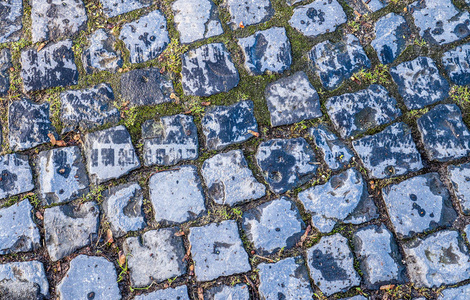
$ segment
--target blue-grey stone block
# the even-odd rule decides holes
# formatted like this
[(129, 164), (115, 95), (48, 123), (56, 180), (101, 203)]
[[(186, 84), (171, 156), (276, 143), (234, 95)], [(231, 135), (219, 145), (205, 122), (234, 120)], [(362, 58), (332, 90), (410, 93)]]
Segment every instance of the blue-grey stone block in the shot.
[(231, 17), (230, 24), (233, 30), (234, 30), (240, 27), (262, 23), (268, 21), (274, 14), (274, 8), (273, 8), (270, 0), (228, 0), (224, 3), (227, 7)]
[(376, 38), (370, 43), (377, 53), (379, 60), (384, 64), (388, 64), (393, 63), (398, 56), (404, 51), (407, 45), (406, 39), (412, 34), (406, 22), (405, 18), (394, 13), (391, 13), (379, 19), (375, 25), (375, 32)]
[(444, 53), (442, 57), (442, 62), (449, 77), (452, 82), (458, 85), (466, 85), (470, 84), (470, 44), (465, 44), (455, 48)]
[(438, 296), (438, 300), (466, 300), (470, 298), (470, 285), (467, 284), (459, 287), (446, 289), (440, 292), (440, 295)]
[(14, 153), (10, 154), (6, 154), (0, 157), (0, 199), (6, 198), (11, 196), (30, 191), (34, 189), (33, 177), (30, 165), (29, 164), (27, 155)]
[(173, 288), (167, 288), (155, 291), (147, 294), (143, 294), (135, 297), (134, 300), (176, 300), (190, 300), (189, 296), (188, 295), (188, 290), (186, 285), (182, 285), (184, 286), (180, 286)]
[(456, 166), (450, 164), (447, 168), (449, 174), (449, 178), (451, 181), (456, 195), (460, 203), (462, 210), (464, 214), (470, 214), (470, 163), (458, 165)]
[[(8, 95), (8, 92), (10, 88), (10, 68), (12, 67), (10, 50), (7, 48), (0, 50), (0, 97), (4, 97)], [(0, 6), (2, 5), (1, 3)], [(1, 14), (1, 9), (0, 12)]]
[(90, 74), (97, 71), (108, 71), (114, 73), (120, 68), (122, 67), (123, 63), (120, 53), (120, 51), (116, 51), (115, 46), (116, 41), (113, 35), (103, 29), (99, 29), (92, 33), (88, 38), (90, 45), (82, 52), (82, 62), (86, 72)]
[(43, 264), (39, 261), (33, 260), (34, 261), (17, 262), (13, 262), (2, 264), (0, 266), (0, 295), (6, 299), (41, 299), (49, 297), (49, 286)]
[(250, 300), (250, 293), (247, 285), (241, 284), (237, 284), (233, 286), (216, 286), (204, 291), (204, 299), (211, 300), (224, 300), (228, 299), (237, 300)]
[(128, 0), (124, 1), (120, 0), (99, 0), (102, 4), (103, 8), (103, 13), (109, 18), (110, 18), (139, 9), (150, 6), (154, 0)]
[(0, 14), (2, 17), (0, 20), (0, 44), (8, 42), (15, 42), (19, 40), (21, 33), (22, 26), (23, 8), (23, 4), (22, 0), (12, 0), (10, 1), (3, 1), (0, 5)]

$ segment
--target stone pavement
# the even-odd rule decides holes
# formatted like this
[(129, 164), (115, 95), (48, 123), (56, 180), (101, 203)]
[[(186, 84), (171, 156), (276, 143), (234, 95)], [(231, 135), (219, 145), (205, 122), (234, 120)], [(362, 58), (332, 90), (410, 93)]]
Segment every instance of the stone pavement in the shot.
[(102, 299), (171, 300), (235, 299), (463, 300), (470, 299), (470, 41), (470, 0), (0, 0), (0, 300), (49, 299)]

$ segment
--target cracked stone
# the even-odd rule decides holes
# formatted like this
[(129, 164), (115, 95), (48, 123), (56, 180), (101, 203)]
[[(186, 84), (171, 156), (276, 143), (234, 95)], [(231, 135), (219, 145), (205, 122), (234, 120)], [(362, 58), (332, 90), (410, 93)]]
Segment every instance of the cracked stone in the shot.
[(124, 1), (120, 0), (100, 0), (103, 6), (103, 12), (106, 17), (110, 18), (139, 9), (150, 6), (154, 0), (128, 0)]
[(459, 201), (462, 208), (464, 214), (470, 214), (470, 163), (458, 165), (456, 166), (450, 164), (447, 168), (449, 175), (451, 181), (456, 195)]
[[(10, 50), (7, 48), (0, 50), (0, 97), (4, 97), (8, 95), (8, 92), (10, 88), (10, 73), (9, 71), (11, 67), (12, 67)], [(0, 10), (0, 15), (1, 13), (1, 8)], [(0, 6), (2, 5), (1, 3)], [(1, 24), (0, 27), (1, 29)]]
[(439, 294), (438, 300), (465, 300), (469, 298), (470, 294), (470, 285), (464, 285), (459, 287), (446, 289), (440, 292), (440, 296)]
[(371, 46), (374, 48), (378, 55), (378, 57), (383, 64), (388, 64), (393, 63), (398, 56), (404, 51), (407, 46), (406, 37), (410, 37), (411, 32), (406, 22), (405, 18), (394, 13), (391, 13), (379, 19), (375, 25), (375, 34), (376, 38), (371, 42)]
[(38, 261), (29, 261), (25, 262), (13, 262), (4, 264), (0, 264), (0, 293), (4, 299), (25, 299), (23, 300), (31, 299), (40, 300), (49, 296), (49, 286), (43, 264)]
[(270, 0), (226, 0), (225, 4), (228, 8), (231, 17), (230, 24), (233, 30), (247, 26), (266, 22), (273, 16), (275, 12)]
[(22, 24), (23, 10), (23, 2), (20, 0), (13, 0), (9, 1), (3, 1), (0, 5), (0, 14), (2, 17), (0, 20), (0, 43), (14, 42), (18, 41), (21, 35)]
[(33, 177), (30, 165), (29, 164), (28, 157), (29, 156), (15, 153), (0, 156), (0, 199), (2, 199), (15, 195), (30, 191), (34, 189)]
[[(185, 285), (174, 288), (169, 288), (158, 290), (154, 292), (146, 294), (143, 294), (135, 297), (134, 300), (175, 300), (173, 299), (180, 300), (190, 300), (188, 293), (187, 287), (188, 286)], [(232, 299), (235, 300), (237, 299)]]
[(458, 85), (462, 85), (462, 86), (470, 84), (470, 44), (465, 44), (455, 48), (444, 53), (442, 57), (442, 62), (449, 77), (452, 82)]
[(98, 71), (107, 71), (114, 73), (120, 68), (122, 67), (123, 63), (120, 53), (120, 51), (116, 51), (115, 45), (116, 41), (113, 35), (103, 29), (100, 29), (91, 34), (92, 35), (88, 38), (90, 46), (83, 51), (82, 58), (83, 66), (88, 74)]
[(369, 14), (377, 11), (383, 8), (388, 5), (389, 1), (390, 0), (346, 0), (346, 3), (351, 7), (362, 15), (367, 14)]
[(241, 284), (237, 284), (232, 286), (216, 286), (204, 291), (204, 299), (211, 300), (224, 300), (228, 299), (235, 300), (250, 300), (250, 294), (247, 285)]

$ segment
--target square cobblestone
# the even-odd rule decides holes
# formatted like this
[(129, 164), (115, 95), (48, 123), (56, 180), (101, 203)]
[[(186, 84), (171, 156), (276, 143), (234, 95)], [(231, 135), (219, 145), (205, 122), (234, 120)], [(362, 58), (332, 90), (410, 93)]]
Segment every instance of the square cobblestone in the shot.
[(247, 285), (241, 284), (237, 284), (232, 286), (216, 286), (204, 291), (204, 299), (211, 300), (224, 300), (228, 299), (235, 300), (250, 300), (250, 294)]
[[(34, 261), (18, 262), (13, 262), (4, 264), (0, 264), (0, 294), (5, 300), (12, 299), (41, 299), (42, 297), (47, 298), (49, 295), (49, 284), (47, 280), (46, 273), (43, 265), (41, 262), (33, 260)], [(32, 298), (23, 298), (27, 295)]]
[(110, 18), (139, 9), (150, 6), (153, 2), (153, 0), (124, 0), (126, 1), (118, 0), (99, 0), (102, 4), (103, 8), (103, 13), (109, 18)]
[(2, 17), (0, 20), (0, 43), (15, 42), (19, 40), (22, 30), (23, 4), (22, 0), (13, 0), (9, 1), (5, 1), (0, 4), (0, 13)]
[(13, 153), (11, 154), (6, 154), (0, 157), (0, 199), (27, 192), (34, 189), (33, 175), (29, 163), (27, 155)]
[[(389, 64), (394, 62), (407, 47), (407, 40), (406, 38), (410, 36), (411, 32), (404, 17), (393, 13), (391, 13), (379, 19), (375, 25), (375, 32), (376, 38), (370, 43), (377, 53), (380, 61), (384, 64)], [(374, 0), (377, 2), (380, 0)]]
[(470, 84), (470, 44), (464, 44), (448, 51), (443, 54), (442, 58), (442, 62), (449, 77), (452, 82), (458, 85), (466, 85)]
[(449, 174), (449, 178), (452, 182), (453, 188), (462, 208), (464, 214), (470, 214), (470, 163), (458, 165), (450, 165), (446, 168)]
[(159, 290), (147, 294), (143, 294), (134, 298), (134, 300), (175, 300), (173, 299), (180, 300), (190, 300), (189, 296), (188, 295), (188, 290), (186, 285), (182, 285), (184, 286), (180, 286), (173, 288), (167, 288)]
[(225, 4), (227, 7), (231, 17), (230, 24), (233, 30), (243, 26), (253, 25), (265, 22), (269, 20), (273, 16), (275, 12), (270, 0), (226, 0)]
[(119, 51), (116, 51), (116, 40), (112, 34), (102, 28), (92, 33), (88, 38), (90, 45), (82, 52), (82, 60), (83, 66), (87, 73), (90, 74), (94, 72), (105, 71), (115, 73), (124, 64)]

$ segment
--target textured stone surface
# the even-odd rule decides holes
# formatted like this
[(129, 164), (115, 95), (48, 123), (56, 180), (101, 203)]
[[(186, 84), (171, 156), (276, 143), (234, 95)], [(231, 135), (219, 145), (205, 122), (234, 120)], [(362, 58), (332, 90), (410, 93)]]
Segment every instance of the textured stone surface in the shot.
[(336, 43), (328, 41), (323, 42), (314, 46), (310, 52), (308, 53), (311, 65), (313, 69), (319, 77), (324, 87), (329, 90), (333, 90), (339, 87), (343, 81), (350, 78), (354, 73), (359, 71), (362, 69), (367, 69), (371, 67), (370, 61), (363, 49), (359, 41), (355, 36), (348, 34), (343, 39)]
[(183, 160), (195, 160), (198, 156), (198, 140), (197, 129), (192, 116), (180, 115), (161, 117), (159, 121), (153, 120), (149, 120), (144, 123), (142, 127), (142, 136), (144, 139), (143, 154), (145, 166), (156, 165), (173, 165)]
[(446, 79), (440, 75), (438, 70), (433, 60), (427, 57), (419, 57), (414, 60), (401, 63), (397, 66), (390, 69), (390, 73), (393, 79), (398, 85), (398, 90), (404, 101), (408, 109), (419, 109), (423, 107), (445, 99), (448, 95), (450, 87)]
[(411, 130), (405, 123), (397, 123), (388, 127), (379, 133), (353, 141), (353, 146), (368, 171), (369, 175), (373, 178), (384, 178), (397, 176), (406, 174), (423, 168), (421, 157), (411, 136)]
[(133, 287), (144, 287), (149, 285), (152, 281), (161, 282), (170, 278), (184, 274), (186, 270), (185, 264), (182, 259), (185, 255), (185, 251), (182, 238), (175, 236), (178, 228), (164, 228), (166, 229), (153, 230), (145, 232), (141, 237), (130, 237), (125, 240), (123, 246), (124, 251), (128, 257), (128, 265), (130, 272), (130, 279)]
[(26, 297), (30, 297), (34, 299), (40, 299), (49, 296), (49, 286), (43, 264), (38, 261), (29, 261), (25, 262), (15, 262), (3, 264), (0, 265), (0, 295), (2, 295), (3, 299), (31, 299)]
[(451, 181), (456, 195), (460, 203), (462, 210), (464, 214), (470, 214), (470, 163), (458, 165), (457, 166), (449, 165), (447, 168), (449, 174), (449, 178)]
[(28, 160), (28, 156), (20, 154), (14, 153), (0, 156), (0, 199), (6, 198), (11, 196), (30, 191), (34, 189), (33, 177)]
[(9, 207), (3, 208), (0, 209), (0, 254), (3, 255), (12, 253), (33, 251), (39, 248), (40, 244), (40, 234), (37, 225), (33, 222), (32, 215), (32, 207), (28, 200), (24, 200)]
[(418, 127), (425, 150), (428, 156), (431, 160), (446, 161), (460, 158), (466, 156), (470, 153), (470, 132), (463, 121), (461, 112), (457, 105), (453, 104), (442, 104), (436, 106), (417, 120)]
[(64, 40), (56, 43), (49, 44), (39, 51), (35, 48), (27, 48), (21, 52), (21, 66), (22, 64), (21, 76), (23, 80), (24, 89), (28, 92), (62, 86), (74, 85), (78, 83), (78, 78), (79, 74), (74, 59), (74, 54), (72, 50), (72, 40)]
[(259, 31), (252, 35), (245, 38), (240, 38), (238, 42), (243, 52), (245, 60), (244, 63), (246, 70), (252, 75), (263, 75), (266, 71), (270, 72), (281, 73), (289, 69), (292, 62), (291, 46), (284, 27), (272, 27), (266, 30)]
[(266, 141), (260, 144), (257, 151), (256, 156), (257, 163), (261, 170), (263, 176), (272, 190), (276, 193), (280, 194), (303, 184), (312, 178), (318, 167), (315, 163), (316, 159), (315, 154), (304, 138), (294, 138), (292, 139), (274, 139)]
[(337, 130), (343, 138), (363, 133), (372, 128), (389, 123), (401, 115), (401, 111), (398, 107), (397, 102), (394, 98), (390, 96), (388, 92), (383, 86), (373, 84), (369, 88), (354, 93), (346, 94), (329, 98), (325, 105), (332, 122)]
[(470, 84), (470, 44), (464, 44), (448, 51), (443, 54), (442, 58), (442, 62), (449, 77), (452, 82), (458, 85), (466, 85)]
[(246, 272), (252, 270), (248, 261), (248, 256), (242, 245), (237, 226), (236, 221), (228, 220), (217, 224), (213, 223), (200, 227), (191, 227), (189, 237), (191, 248), (192, 257), (195, 263), (195, 273), (198, 281), (209, 281), (215, 279), (220, 276), (228, 276), (234, 274)]
[[(10, 74), (9, 69), (13, 66), (11, 62), (11, 57), (10, 50), (7, 48), (0, 50), (0, 97), (2, 97), (7, 96), (10, 86)], [(0, 9), (0, 14), (1, 12), (1, 7)]]
[(180, 35), (180, 43), (189, 43), (215, 36), (222, 34), (223, 30), (218, 14), (217, 8), (211, 0), (178, 0), (172, 3), (172, 8), (175, 15), (174, 19), (176, 27)]
[(358, 224), (368, 221), (379, 216), (375, 205), (368, 193), (366, 184), (359, 172), (354, 169), (349, 169), (333, 177), (324, 185), (316, 185), (306, 190), (299, 193), (298, 197), (308, 212), (312, 214), (312, 225), (316, 227), (321, 233), (329, 233), (338, 222)]
[(0, 16), (3, 16), (0, 20), (0, 43), (13, 42), (18, 41), (20, 37), (21, 33), (22, 26), (23, 6), (23, 2), (20, 0), (12, 0), (10, 1), (3, 1), (0, 5)]
[(403, 248), (408, 266), (408, 273), (411, 281), (418, 287), (437, 287), (443, 284), (450, 285), (468, 279), (468, 275), (470, 271), (470, 259), (467, 248), (457, 231), (446, 230), (438, 232), (432, 234), (423, 239), (416, 239), (404, 244)]
[(241, 101), (229, 106), (214, 106), (210, 107), (206, 110), (201, 122), (202, 129), (206, 140), (206, 148), (213, 150), (220, 150), (231, 144), (240, 143), (244, 142), (252, 137), (253, 133), (258, 131), (258, 127), (257, 122), (254, 116), (254, 105), (252, 101), (248, 100), (249, 101)]
[[(377, 11), (385, 7), (389, 2), (389, 0), (346, 0), (346, 3), (361, 14), (369, 14), (373, 12)], [(354, 299), (352, 300), (356, 300), (358, 299)]]
[(354, 268), (353, 256), (349, 248), (347, 239), (339, 234), (322, 237), (316, 245), (307, 250), (308, 264), (310, 270), (310, 274), (314, 282), (326, 296), (342, 291), (346, 291), (353, 286), (359, 285), (361, 280)]
[(182, 59), (182, 82), (183, 90), (186, 95), (199, 96), (208, 96), (223, 92), (227, 92), (238, 85), (239, 79), (239, 74), (235, 66), (231, 60), (230, 54), (223, 43), (214, 43), (212, 44), (207, 44), (183, 54)]
[(69, 204), (47, 208), (44, 213), (45, 241), (49, 256), (52, 261), (56, 261), (91, 243), (96, 237), (98, 233), (99, 223), (99, 209), (95, 202), (84, 202), (86, 203), (76, 205), (74, 204)]
[(210, 289), (204, 291), (204, 299), (211, 300), (224, 300), (228, 299), (235, 300), (250, 300), (250, 295), (249, 290), (247, 285), (238, 284), (231, 286), (216, 286)]
[(231, 18), (231, 23), (232, 29), (236, 29), (240, 27), (262, 23), (268, 21), (274, 14), (274, 8), (273, 8), (270, 0), (226, 0), (225, 3), (227, 5)]
[(305, 120), (317, 118), (323, 116), (320, 107), (319, 96), (317, 92), (310, 82), (307, 76), (302, 70), (288, 77), (282, 78), (268, 85), (265, 90), (265, 96), (270, 114), (271, 126), (278, 126), (292, 124)]
[(116, 269), (113, 264), (104, 258), (84, 255), (79, 255), (70, 262), (70, 268), (66, 275), (58, 285), (57, 288), (60, 300), (91, 299), (120, 299), (121, 297), (117, 281)]
[(44, 204), (47, 205), (71, 201), (88, 193), (88, 179), (80, 150), (76, 145), (71, 147), (57, 148), (39, 153), (37, 160), (39, 191)]
[[(130, 51), (130, 63), (142, 63), (156, 58), (162, 53), (170, 42), (166, 26), (166, 18), (159, 10), (155, 10), (135, 21), (125, 24), (122, 29), (120, 35), (120, 39), (126, 44), (126, 48)], [(139, 0), (142, 1), (152, 1), (146, 0)]]
[(375, 25), (375, 32), (376, 38), (371, 42), (371, 46), (375, 49), (381, 62), (385, 64), (393, 63), (398, 56), (404, 51), (407, 45), (406, 38), (410, 36), (411, 32), (406, 22), (405, 18), (394, 13), (391, 13), (379, 19)]
[(206, 210), (204, 201), (204, 197), (200, 180), (195, 166), (187, 165), (166, 171), (154, 174), (149, 180), (150, 199), (154, 208), (155, 218), (156, 222), (175, 223), (182, 223), (197, 218)]
[(99, 29), (92, 33), (88, 39), (90, 44), (82, 53), (82, 59), (83, 65), (87, 73), (92, 73), (96, 71), (108, 71), (114, 73), (122, 66), (123, 62), (119, 51), (116, 51), (115, 46), (116, 41), (113, 35), (103, 29)]
[(438, 300), (464, 300), (469, 299), (470, 295), (470, 285), (466, 285), (455, 288), (451, 288), (441, 291), (441, 295), (438, 298)]
[(339, 3), (335, 0), (318, 0), (307, 5), (298, 7), (294, 9), (294, 12), (289, 22), (291, 26), (307, 36), (312, 37), (329, 32), (334, 32), (339, 25), (347, 22), (347, 17)]
[(121, 14), (127, 13), (132, 11), (138, 9), (150, 6), (154, 0), (128, 0), (124, 1), (120, 0), (100, 0), (103, 6), (103, 13), (109, 18), (117, 16)]
[(154, 292), (146, 294), (143, 294), (132, 299), (137, 300), (190, 300), (188, 293), (187, 287), (188, 286), (184, 285), (174, 288), (169, 288), (158, 290)]
[(384, 199), (392, 222), (398, 235), (408, 237), (414, 234), (434, 229), (440, 226), (450, 226), (457, 217), (455, 210), (453, 209), (449, 193), (444, 184), (441, 182), (437, 173), (429, 173), (408, 179), (398, 184), (394, 184), (386, 187), (382, 190)]
[(259, 292), (262, 299), (313, 299), (313, 293), (311, 288), (307, 270), (304, 259), (300, 256), (298, 257), (291, 257), (272, 264), (263, 263), (258, 265), (260, 281)]

